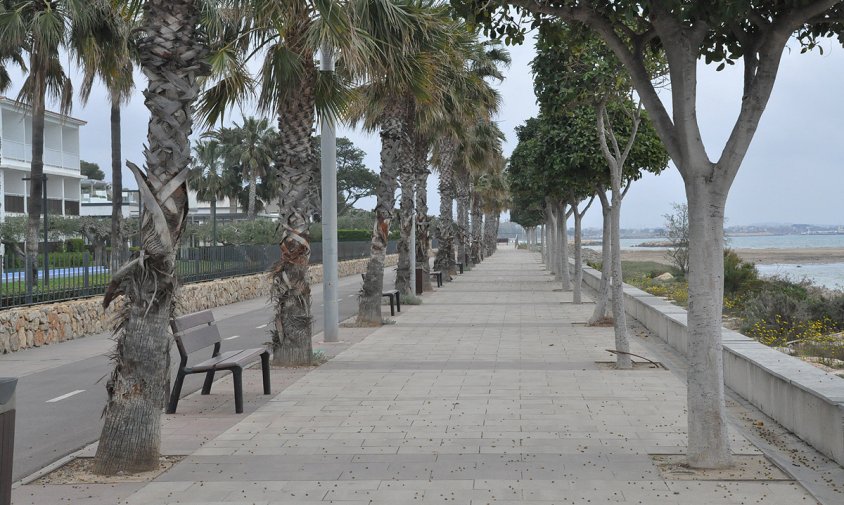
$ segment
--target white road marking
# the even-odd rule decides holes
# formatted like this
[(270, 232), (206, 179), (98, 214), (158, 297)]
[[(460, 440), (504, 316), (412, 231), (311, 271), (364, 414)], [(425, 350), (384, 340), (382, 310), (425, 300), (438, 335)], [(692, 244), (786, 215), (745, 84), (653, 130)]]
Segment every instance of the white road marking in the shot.
[(222, 339), (225, 340), (232, 340), (236, 339), (240, 337), (239, 335), (236, 335)]
[(268, 324), (262, 324), (264, 325), (257, 326), (256, 329), (261, 329), (265, 328)]
[(46, 401), (46, 403), (54, 403), (68, 398), (83, 392), (86, 390), (75, 390), (75, 391), (62, 395)]

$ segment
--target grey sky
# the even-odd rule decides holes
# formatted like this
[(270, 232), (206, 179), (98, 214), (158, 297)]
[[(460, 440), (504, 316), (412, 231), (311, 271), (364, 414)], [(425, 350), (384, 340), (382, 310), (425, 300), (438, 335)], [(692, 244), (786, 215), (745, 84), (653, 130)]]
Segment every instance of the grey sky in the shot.
[[(844, 105), (839, 89), (844, 81), (844, 50), (832, 40), (824, 42), (825, 56), (816, 52), (801, 55), (797, 47), (784, 55), (774, 92), (751, 147), (731, 191), (727, 206), (728, 225), (738, 225), (769, 222), (844, 224), (844, 200), (840, 196), (842, 183), (841, 162), (844, 157), (843, 129)], [(719, 153), (732, 126), (740, 104), (741, 86), (741, 65), (720, 72), (700, 64), (698, 111), (704, 140), (713, 158)], [(624, 202), (622, 226), (628, 228), (661, 226), (662, 215), (670, 211), (671, 203), (684, 201), (683, 183), (677, 171), (672, 167), (659, 176), (647, 176), (633, 186)], [(537, 112), (529, 66), (534, 52), (530, 41), (526, 46), (509, 47), (513, 60), (505, 81), (499, 87), (504, 101), (498, 122), (506, 135), (505, 154), (509, 154), (515, 146), (514, 128)], [(72, 115), (89, 122), (81, 131), (81, 155), (83, 159), (99, 163), (106, 173), (110, 173), (109, 106), (105, 90), (97, 88), (87, 106), (83, 107), (77, 99)], [(123, 111), (123, 157), (142, 163), (142, 146), (145, 141), (148, 116), (141, 92), (146, 80), (138, 73), (138, 91)], [(379, 137), (341, 127), (337, 134), (348, 136), (367, 153), (367, 165), (377, 172), (379, 164)], [(438, 213), (439, 199), (436, 190), (436, 177), (429, 180), (429, 207), (432, 214)], [(591, 209), (584, 222), (587, 227), (600, 227), (600, 212)], [(134, 187), (131, 176), (124, 168), (124, 182)], [(374, 200), (359, 201), (359, 206), (372, 208)], [(240, 110), (230, 116), (239, 122)], [(12, 90), (7, 96), (15, 97), (18, 90)]]

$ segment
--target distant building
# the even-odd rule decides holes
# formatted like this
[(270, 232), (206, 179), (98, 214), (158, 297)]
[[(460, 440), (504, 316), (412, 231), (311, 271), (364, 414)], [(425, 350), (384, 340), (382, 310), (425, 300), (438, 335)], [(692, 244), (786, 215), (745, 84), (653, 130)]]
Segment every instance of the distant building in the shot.
[[(110, 217), (112, 213), (112, 198), (113, 192), (111, 183), (104, 181), (88, 179), (81, 180), (81, 216)], [(122, 216), (125, 218), (138, 216), (140, 208), (140, 200), (138, 190), (123, 189), (122, 194)]]
[[(80, 181), (84, 178), (80, 172), (80, 151), (79, 128), (87, 122), (49, 111), (45, 115), (44, 146), (44, 172), (47, 177), (47, 210), (51, 215), (80, 216)], [(0, 204), (0, 221), (5, 220), (6, 215), (21, 215), (27, 213), (29, 196), (29, 181), (21, 180), (31, 174), (31, 107), (0, 96)]]

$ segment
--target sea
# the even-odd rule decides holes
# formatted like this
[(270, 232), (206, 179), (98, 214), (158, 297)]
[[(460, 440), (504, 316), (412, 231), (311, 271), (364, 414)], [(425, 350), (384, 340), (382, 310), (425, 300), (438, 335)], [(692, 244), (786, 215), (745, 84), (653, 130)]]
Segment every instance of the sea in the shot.
[[(770, 236), (740, 236), (726, 237), (727, 246), (736, 249), (788, 249), (811, 248), (835, 248), (844, 249), (844, 233), (834, 235), (792, 235)], [(781, 263), (777, 264), (757, 264), (757, 269), (762, 276), (784, 276), (794, 280), (808, 279), (817, 285), (833, 289), (844, 289), (844, 263), (810, 263), (790, 264)], [(627, 238), (621, 240), (621, 248), (626, 249), (637, 249), (639, 244), (663, 240), (658, 238)]]

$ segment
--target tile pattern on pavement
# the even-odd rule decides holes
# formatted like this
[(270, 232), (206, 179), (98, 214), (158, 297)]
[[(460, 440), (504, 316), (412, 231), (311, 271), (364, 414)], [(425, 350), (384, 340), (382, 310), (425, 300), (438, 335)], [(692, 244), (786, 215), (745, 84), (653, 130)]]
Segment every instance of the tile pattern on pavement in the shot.
[[(127, 499), (127, 504), (311, 504), (317, 502), (345, 504), (458, 504), (555, 503), (718, 504), (763, 503), (767, 505), (816, 503), (800, 486), (790, 481), (664, 481), (649, 454), (683, 454), (686, 440), (685, 385), (666, 370), (619, 371), (602, 368), (594, 362), (611, 360), (605, 349), (613, 347), (613, 329), (581, 326), (591, 313), (592, 304), (571, 305), (571, 293), (554, 291), (558, 286), (530, 253), (505, 249), (436, 292), (425, 295), (423, 305), (410, 307), (395, 318), (398, 324), (385, 326), (295, 382), (278, 396)], [(733, 429), (733, 450), (738, 454), (760, 453)], [(653, 352), (633, 338), (633, 353), (653, 356)]]

